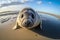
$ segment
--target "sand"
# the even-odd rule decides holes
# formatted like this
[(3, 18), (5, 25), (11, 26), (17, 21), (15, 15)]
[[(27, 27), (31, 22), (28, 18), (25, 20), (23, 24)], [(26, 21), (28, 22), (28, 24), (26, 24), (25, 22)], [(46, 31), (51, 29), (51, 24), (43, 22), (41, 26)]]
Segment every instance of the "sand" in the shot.
[[(42, 36), (44, 35), (37, 33), (39, 32), (35, 32), (31, 30), (20, 28), (22, 29), (14, 30), (12, 29), (14, 26), (16, 22), (16, 19), (17, 15), (8, 15), (8, 16), (0, 16), (0, 40), (51, 40), (53, 39), (46, 36)], [(4, 18), (6, 17), (7, 19), (6, 18), (7, 21), (2, 22), (2, 19), (1, 18), (5, 19)], [(9, 20), (8, 21), (8, 19), (9, 19)], [(48, 21), (49, 21), (49, 20), (48, 19)], [(59, 26), (60, 26), (60, 25), (59, 24)], [(37, 29), (37, 31), (38, 31), (38, 30)], [(47, 35), (48, 35), (48, 34), (47, 33)]]

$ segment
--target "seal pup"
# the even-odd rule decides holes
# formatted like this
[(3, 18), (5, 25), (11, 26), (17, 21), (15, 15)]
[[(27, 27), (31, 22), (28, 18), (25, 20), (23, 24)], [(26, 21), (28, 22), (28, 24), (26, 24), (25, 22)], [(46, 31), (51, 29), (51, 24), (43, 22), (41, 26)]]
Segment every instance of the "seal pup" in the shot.
[(42, 28), (41, 25), (42, 24), (41, 21), (39, 14), (34, 10), (31, 8), (25, 8), (21, 10), (18, 15), (15, 26), (12, 28), (15, 29), (24, 28), (31, 29), (35, 27), (39, 27), (38, 26), (41, 28)]

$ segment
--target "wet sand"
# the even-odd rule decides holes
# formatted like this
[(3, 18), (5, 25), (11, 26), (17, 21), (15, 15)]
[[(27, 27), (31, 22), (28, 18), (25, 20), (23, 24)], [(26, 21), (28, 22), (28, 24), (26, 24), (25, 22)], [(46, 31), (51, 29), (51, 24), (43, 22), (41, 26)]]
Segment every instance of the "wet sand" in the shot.
[[(2, 23), (0, 22), (0, 40), (51, 40), (56, 38), (56, 39), (59, 39), (60, 38), (60, 34), (59, 33), (60, 33), (60, 27), (59, 27), (60, 26), (59, 24), (60, 24), (60, 21), (57, 21), (58, 19), (55, 19), (55, 21), (53, 21), (53, 17), (52, 20), (48, 17), (46, 18), (46, 16), (45, 16), (45, 20), (44, 17), (42, 18), (43, 19), (43, 24), (42, 24), (43, 26), (42, 27), (44, 28), (41, 30), (38, 28), (33, 30), (23, 29), (22, 27), (21, 29), (15, 30), (12, 29), (15, 24), (16, 21), (16, 15), (10, 15), (10, 19), (7, 21)], [(0, 18), (4, 18), (5, 16), (0, 17)], [(56, 21), (57, 23), (55, 23)], [(54, 33), (57, 33), (57, 34)], [(52, 24), (51, 23), (52, 23)], [(54, 26), (55, 25), (55, 26)], [(56, 26), (57, 25), (57, 26)], [(58, 35), (57, 34), (58, 34)], [(59, 35), (59, 36), (58, 36)], [(56, 37), (55, 37), (56, 36)]]

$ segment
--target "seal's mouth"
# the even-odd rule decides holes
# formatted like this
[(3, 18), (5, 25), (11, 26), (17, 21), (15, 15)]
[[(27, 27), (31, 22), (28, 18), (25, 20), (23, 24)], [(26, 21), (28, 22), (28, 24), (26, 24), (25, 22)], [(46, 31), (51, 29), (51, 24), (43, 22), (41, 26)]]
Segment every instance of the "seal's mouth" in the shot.
[(28, 28), (32, 27), (34, 23), (33, 22), (31, 19), (24, 19), (22, 23), (22, 26)]

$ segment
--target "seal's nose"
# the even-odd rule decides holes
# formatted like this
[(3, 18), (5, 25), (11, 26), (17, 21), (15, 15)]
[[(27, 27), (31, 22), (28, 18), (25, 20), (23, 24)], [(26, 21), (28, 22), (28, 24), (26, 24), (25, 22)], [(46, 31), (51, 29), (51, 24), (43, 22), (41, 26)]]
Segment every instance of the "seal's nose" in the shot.
[(28, 27), (29, 26), (31, 22), (29, 21), (27, 21), (24, 23), (25, 27)]
[(33, 21), (30, 19), (24, 19), (22, 23), (22, 24), (23, 27), (27, 27), (28, 28), (33, 26)]

